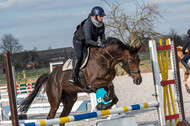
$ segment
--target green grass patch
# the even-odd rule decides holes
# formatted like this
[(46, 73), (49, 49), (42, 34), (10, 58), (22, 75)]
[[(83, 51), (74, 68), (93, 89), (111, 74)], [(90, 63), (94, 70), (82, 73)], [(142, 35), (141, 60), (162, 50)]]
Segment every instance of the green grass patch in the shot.
[[(16, 82), (17, 84), (26, 83), (30, 83), (28, 82), (32, 83), (35, 82), (37, 78), (43, 74), (48, 73), (50, 73), (50, 70), (48, 66), (47, 68), (35, 69), (21, 71), (17, 71), (15, 72), (16, 76)], [(6, 74), (0, 74), (0, 85), (3, 85), (7, 83), (6, 78)]]

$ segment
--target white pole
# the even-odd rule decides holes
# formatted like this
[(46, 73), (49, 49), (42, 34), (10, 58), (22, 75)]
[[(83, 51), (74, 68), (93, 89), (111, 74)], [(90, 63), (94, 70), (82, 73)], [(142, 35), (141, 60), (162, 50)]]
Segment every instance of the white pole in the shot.
[(15, 67), (13, 65), (12, 67), (13, 79), (15, 92), (15, 100), (17, 96), (16, 84), (16, 80)]
[(156, 44), (155, 40), (151, 40), (150, 39), (149, 44), (150, 57), (152, 65), (153, 77), (154, 80), (155, 94), (156, 92), (155, 96), (158, 102), (159, 102), (158, 111), (160, 121), (160, 125), (162, 126), (166, 126), (165, 119), (164, 109), (163, 104), (163, 93), (160, 81), (160, 72), (159, 74), (160, 70), (159, 72), (158, 60), (157, 53)]

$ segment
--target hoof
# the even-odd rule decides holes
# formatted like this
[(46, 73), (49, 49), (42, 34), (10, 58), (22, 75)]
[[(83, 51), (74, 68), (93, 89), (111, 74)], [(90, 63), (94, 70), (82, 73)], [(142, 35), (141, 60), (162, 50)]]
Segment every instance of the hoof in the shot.
[(99, 103), (96, 107), (97, 110), (103, 110), (104, 103)]
[(110, 101), (110, 99), (107, 93), (106, 93), (103, 98), (104, 101), (106, 102)]
[(189, 75), (189, 72), (185, 72), (185, 75)]
[(110, 109), (112, 105), (110, 104), (112, 103), (108, 103), (103, 105), (103, 110)]
[(188, 89), (186, 90), (189, 95), (190, 93), (190, 89)]
[(21, 120), (26, 120), (27, 119), (27, 115), (25, 114), (20, 114), (22, 115), (18, 115), (18, 118)]
[(97, 110), (104, 110), (108, 109), (112, 106), (111, 103), (103, 104), (105, 103), (100, 103), (96, 106)]

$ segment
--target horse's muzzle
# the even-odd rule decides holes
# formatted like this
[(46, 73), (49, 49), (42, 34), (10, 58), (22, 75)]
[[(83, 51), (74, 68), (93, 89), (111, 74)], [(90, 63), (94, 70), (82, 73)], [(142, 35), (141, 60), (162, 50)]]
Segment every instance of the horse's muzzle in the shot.
[(141, 84), (142, 80), (142, 78), (140, 74), (131, 74), (131, 75), (133, 79), (133, 83), (139, 85)]

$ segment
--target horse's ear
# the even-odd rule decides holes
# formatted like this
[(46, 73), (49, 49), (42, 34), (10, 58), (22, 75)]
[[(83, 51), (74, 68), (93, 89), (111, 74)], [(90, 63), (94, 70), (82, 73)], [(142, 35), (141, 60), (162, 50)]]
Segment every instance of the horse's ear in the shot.
[(138, 48), (138, 52), (139, 52), (142, 46), (142, 43)]
[(133, 46), (131, 46), (129, 50), (129, 53), (132, 53), (133, 50)]

